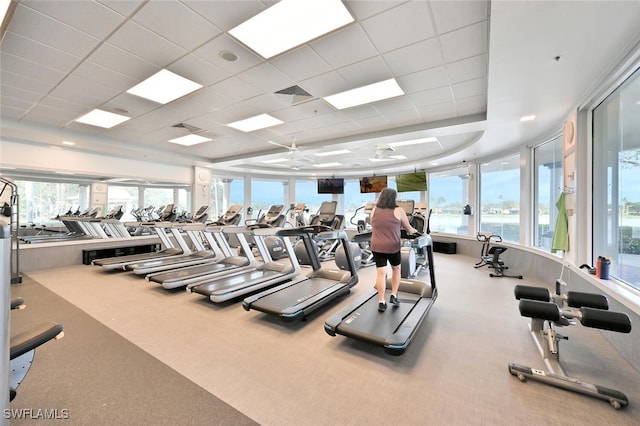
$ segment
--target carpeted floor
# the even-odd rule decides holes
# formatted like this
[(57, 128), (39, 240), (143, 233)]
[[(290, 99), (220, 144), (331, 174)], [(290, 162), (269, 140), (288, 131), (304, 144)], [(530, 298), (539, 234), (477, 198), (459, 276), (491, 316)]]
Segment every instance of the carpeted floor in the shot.
[[(625, 392), (631, 403), (625, 409), (615, 410), (605, 402), (533, 382), (521, 383), (506, 370), (509, 361), (544, 369), (541, 358), (528, 331), (528, 321), (519, 314), (512, 287), (519, 283), (545, 285), (530, 279), (520, 280), (489, 278), (487, 269), (474, 270), (475, 258), (436, 254), (435, 265), (440, 296), (404, 356), (388, 356), (383, 349), (340, 336), (330, 338), (323, 329), (324, 319), (373, 287), (374, 268), (359, 270), (360, 281), (351, 294), (302, 322), (284, 323), (265, 314), (244, 311), (238, 303), (213, 304), (202, 296), (164, 289), (126, 272), (108, 273), (96, 267), (82, 265), (30, 273), (29, 277), (69, 302), (45, 308), (47, 315), (65, 324), (66, 338), (46, 344), (12, 407), (69, 408), (72, 420), (78, 424), (243, 424), (254, 421), (264, 425), (346, 425), (411, 424), (456, 425), (541, 424), (586, 425), (605, 424), (636, 425), (640, 415), (640, 375), (606, 341), (599, 331), (578, 326), (564, 330), (571, 340), (562, 343), (563, 364), (570, 375)], [(103, 325), (114, 332), (95, 333), (72, 324), (77, 321)], [(48, 290), (24, 297), (38, 299)], [(60, 371), (41, 375), (37, 369)], [(40, 286), (27, 280), (23, 288)], [(114, 397), (127, 391), (126, 399)], [(41, 309), (36, 303), (30, 309)]]
[(17, 398), (11, 403), (11, 424), (45, 424), (44, 419), (80, 425), (205, 425), (250, 425), (256, 423), (194, 383), (43, 286), (26, 276), (23, 283), (12, 287), (12, 294), (25, 298), (27, 309), (12, 312), (11, 322), (14, 331), (27, 330), (32, 326), (52, 319), (64, 325), (64, 338), (48, 342), (37, 349), (33, 364), (23, 383), (19, 386)]

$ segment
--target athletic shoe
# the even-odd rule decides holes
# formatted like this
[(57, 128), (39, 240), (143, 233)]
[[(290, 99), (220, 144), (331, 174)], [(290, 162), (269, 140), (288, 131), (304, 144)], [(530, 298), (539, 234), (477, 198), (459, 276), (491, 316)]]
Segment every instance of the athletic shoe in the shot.
[(385, 302), (380, 302), (378, 307), (378, 311), (380, 312), (384, 312), (386, 310), (387, 306)]
[(396, 296), (392, 295), (390, 297), (390, 304), (394, 305), (396, 307), (400, 305), (400, 303)]

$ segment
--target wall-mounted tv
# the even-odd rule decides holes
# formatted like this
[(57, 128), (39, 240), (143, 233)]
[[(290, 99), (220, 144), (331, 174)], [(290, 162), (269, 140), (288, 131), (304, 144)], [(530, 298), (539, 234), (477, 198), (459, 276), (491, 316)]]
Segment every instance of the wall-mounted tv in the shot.
[(318, 179), (317, 184), (318, 194), (344, 194), (344, 178), (331, 178), (329, 179)]
[(387, 187), (387, 176), (368, 176), (360, 178), (360, 193), (376, 193), (380, 192)]
[(419, 172), (397, 175), (396, 178), (396, 188), (398, 192), (422, 191), (426, 191), (427, 189), (426, 173), (423, 171)]

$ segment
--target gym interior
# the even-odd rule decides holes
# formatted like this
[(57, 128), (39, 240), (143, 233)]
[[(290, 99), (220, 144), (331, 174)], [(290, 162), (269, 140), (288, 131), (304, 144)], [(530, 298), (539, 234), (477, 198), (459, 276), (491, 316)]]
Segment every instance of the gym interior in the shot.
[[(280, 27), (315, 27), (321, 2), (269, 1), (9, 1), (1, 32), (0, 247), (4, 303), (9, 305), (2, 322), (6, 360), (2, 372), (3, 423), (283, 425), (368, 424), (638, 424), (640, 411), (640, 196), (636, 184), (640, 171), (640, 3), (632, 1), (329, 1), (343, 21), (280, 49), (277, 37), (252, 40), (244, 25), (267, 17), (267, 35), (278, 35)], [(374, 314), (366, 311), (377, 273), (367, 258), (368, 212), (383, 186), (395, 188), (409, 217), (421, 223), (420, 235), (403, 239), (403, 273), (399, 305)], [(149, 98), (142, 91), (146, 77), (174, 74), (197, 83), (171, 99)], [(378, 84), (401, 91), (356, 105), (337, 96)], [(299, 290), (287, 306), (265, 307), (268, 300), (291, 287)], [(105, 126), (86, 122), (92, 109), (121, 121)], [(289, 6), (296, 15), (275, 26), (275, 14)], [(245, 129), (253, 115), (273, 121)], [(346, 331), (366, 317), (365, 330)]]

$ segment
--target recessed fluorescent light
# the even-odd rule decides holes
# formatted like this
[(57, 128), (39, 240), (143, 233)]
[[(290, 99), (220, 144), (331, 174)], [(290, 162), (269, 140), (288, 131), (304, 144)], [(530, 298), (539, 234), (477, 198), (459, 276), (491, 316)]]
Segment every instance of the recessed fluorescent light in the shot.
[(389, 143), (388, 145), (392, 147), (406, 146), (411, 145), (426, 143), (436, 142), (439, 140), (435, 137), (429, 137), (425, 138), (417, 139), (402, 141)]
[(75, 173), (73, 172), (67, 172), (59, 171), (55, 171), (56, 174), (69, 175), (75, 175)]
[(126, 121), (131, 118), (123, 115), (121, 115), (112, 113), (98, 109), (96, 109), (82, 116), (75, 120), (77, 122), (105, 128), (111, 128)]
[(158, 103), (165, 104), (203, 87), (201, 84), (194, 82), (165, 69), (158, 72), (127, 91), (128, 93), (151, 100)]
[(274, 117), (267, 114), (261, 114), (256, 116), (230, 123), (226, 125), (241, 131), (248, 132), (277, 125), (284, 122)]
[(354, 19), (340, 0), (305, 1), (293, 0), (282, 0), (250, 19), (230, 30), (230, 34), (266, 59), (267, 59), (314, 39), (354, 21)]
[(320, 157), (338, 155), (351, 153), (349, 152), (352, 152), (346, 149), (343, 149), (339, 150), (331, 151), (315, 153), (314, 155)]
[(75, 145), (75, 143), (70, 141), (62, 141), (63, 146), (64, 145), (71, 146)]
[(212, 139), (197, 135), (193, 134), (190, 134), (185, 136), (169, 140), (168, 142), (182, 145), (186, 146), (190, 146), (204, 142), (211, 141)]
[(392, 159), (388, 157), (380, 158), (373, 157), (368, 159), (370, 160), (368, 161), (374, 162), (378, 162), (391, 161)]
[(397, 155), (390, 155), (389, 158), (395, 159), (397, 160), (401, 160), (406, 159), (408, 158), (404, 155), (400, 154), (395, 154)]
[(261, 161), (262, 163), (271, 164), (275, 163), (284, 162), (288, 161), (288, 159), (284, 158), (279, 158), (275, 159), (270, 159)]
[(344, 109), (355, 106), (374, 102), (398, 96), (405, 94), (394, 78), (353, 89), (326, 97), (323, 99), (338, 109)]
[(520, 118), (520, 121), (523, 122), (527, 121), (531, 121), (535, 120), (536, 116), (534, 115), (528, 115)]
[(329, 162), (327, 163), (322, 163), (312, 165), (315, 167), (321, 168), (330, 167), (341, 166), (342, 164), (343, 163), (335, 162)]

